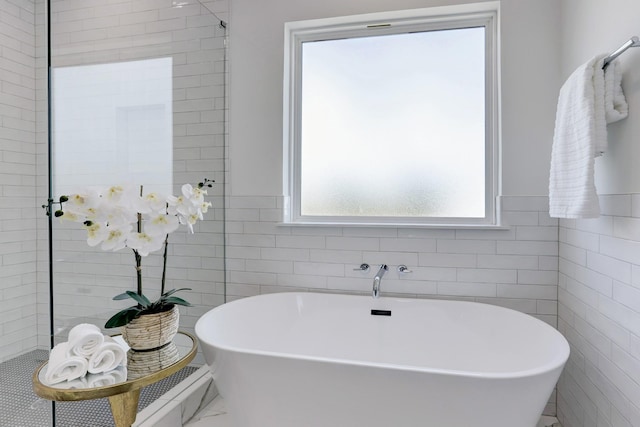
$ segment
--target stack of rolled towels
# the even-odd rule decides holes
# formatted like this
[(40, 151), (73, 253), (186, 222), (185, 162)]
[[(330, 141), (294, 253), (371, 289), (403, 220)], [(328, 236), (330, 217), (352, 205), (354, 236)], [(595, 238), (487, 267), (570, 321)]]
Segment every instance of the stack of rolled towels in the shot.
[(127, 380), (126, 361), (126, 349), (109, 336), (105, 336), (96, 325), (83, 323), (76, 326), (71, 329), (68, 336), (68, 341), (58, 344), (51, 350), (44, 380), (50, 385), (66, 382), (63, 386), (70, 388), (80, 388), (106, 386)]

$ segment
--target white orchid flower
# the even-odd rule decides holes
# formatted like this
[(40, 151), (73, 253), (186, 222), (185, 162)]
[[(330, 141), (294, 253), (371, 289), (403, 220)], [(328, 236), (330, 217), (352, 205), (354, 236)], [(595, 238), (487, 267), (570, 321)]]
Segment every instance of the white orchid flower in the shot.
[(134, 211), (136, 200), (140, 198), (139, 191), (141, 191), (134, 186), (130, 185), (116, 185), (103, 189), (101, 192), (101, 206), (105, 209), (124, 209), (130, 211)]
[(188, 199), (187, 202), (194, 206), (200, 206), (204, 201), (204, 195), (207, 195), (207, 190), (197, 187), (192, 187), (187, 183), (183, 188), (183, 195)]
[(195, 213), (190, 215), (185, 218), (185, 222), (189, 230), (192, 234), (194, 233), (193, 226), (197, 221), (198, 219), (202, 219), (202, 214), (198, 215), (198, 213)]
[(106, 228), (103, 224), (96, 222), (92, 222), (88, 225), (85, 225), (87, 232), (87, 241), (88, 245), (92, 247), (96, 246), (104, 241), (108, 237), (108, 232)]
[(179, 226), (179, 219), (174, 215), (170, 215), (162, 213), (151, 217), (145, 222), (145, 232), (151, 235), (158, 236), (165, 236), (176, 230)]
[(81, 221), (83, 217), (82, 217), (75, 213), (67, 210), (62, 213), (59, 217), (60, 221), (81, 222)]
[[(156, 193), (141, 194), (143, 188), (130, 185), (117, 185), (100, 189), (88, 188), (67, 197), (65, 208), (59, 219), (84, 223), (87, 233), (87, 243), (92, 247), (100, 245), (101, 249), (114, 251), (128, 247), (138, 252), (142, 257), (162, 247), (168, 235), (177, 229), (180, 224), (185, 224), (192, 234), (194, 225), (213, 204), (203, 201), (207, 191), (201, 187), (186, 184), (181, 187), (181, 195), (165, 197)], [(142, 226), (145, 232), (134, 232), (134, 229)]]
[(137, 222), (138, 218), (135, 210), (129, 206), (117, 205), (111, 205), (105, 202), (97, 209), (100, 213), (97, 220), (108, 223), (110, 226), (119, 227), (126, 225), (130, 225)]
[(213, 206), (211, 202), (203, 202), (200, 206), (200, 211), (203, 213), (207, 213), (208, 209)]
[(64, 205), (56, 212), (56, 216), (60, 218), (61, 221), (82, 222), (91, 217), (93, 219), (95, 206), (99, 203), (99, 196), (96, 191), (84, 190), (81, 192), (65, 196)]
[(118, 203), (123, 197), (126, 193), (125, 187), (120, 185), (115, 185), (105, 189), (102, 195), (109, 203)]
[(171, 195), (167, 197), (167, 212), (172, 215), (180, 214), (182, 210), (183, 212), (185, 207), (184, 203), (186, 199), (182, 196), (175, 196)]
[(106, 250), (116, 251), (126, 247), (126, 243), (131, 231), (131, 227), (130, 225), (119, 227), (114, 227), (110, 225), (106, 227), (106, 236), (102, 242), (101, 249)]
[(157, 193), (150, 193), (138, 198), (134, 200), (134, 209), (138, 212), (145, 214), (162, 213), (166, 211), (167, 202), (165, 197)]
[(86, 189), (81, 192), (69, 195), (66, 203), (65, 210), (73, 212), (79, 216), (83, 216), (89, 219), (94, 219), (97, 214), (97, 209), (100, 203), (100, 195), (96, 189)]
[(199, 187), (194, 187), (190, 184), (184, 184), (181, 189), (184, 197), (198, 204), (202, 203), (204, 201), (204, 197), (207, 193), (207, 191)]
[(184, 196), (169, 196), (167, 199), (168, 207), (167, 212), (172, 215), (178, 215), (181, 219), (181, 223), (185, 223), (182, 219), (189, 216), (197, 211), (197, 209), (193, 202), (188, 198)]
[(198, 203), (197, 198), (188, 198), (184, 195), (182, 196), (170, 198), (168, 202), (169, 206), (168, 213), (177, 216), (181, 224), (186, 224), (188, 227), (191, 233), (193, 233), (193, 225), (198, 219), (203, 220), (203, 211), (202, 209), (204, 201)]
[(159, 250), (162, 246), (164, 242), (164, 236), (152, 235), (147, 233), (141, 232), (143, 233), (132, 233), (127, 241), (127, 245), (131, 248), (135, 250), (142, 256), (147, 256), (151, 252)]

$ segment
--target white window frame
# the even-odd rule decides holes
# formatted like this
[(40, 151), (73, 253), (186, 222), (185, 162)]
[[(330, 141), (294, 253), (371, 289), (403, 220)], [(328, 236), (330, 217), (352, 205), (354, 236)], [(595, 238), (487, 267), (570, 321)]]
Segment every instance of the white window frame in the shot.
[[(468, 227), (500, 227), (500, 209), (499, 205), (501, 185), (500, 140), (499, 17), (499, 2), (486, 2), (481, 3), (369, 14), (304, 21), (289, 22), (285, 24), (284, 80), (283, 91), (283, 164), (284, 224), (312, 225), (316, 224), (337, 225), (428, 226), (461, 228)], [(301, 214), (301, 112), (302, 46), (304, 42), (418, 31), (425, 31), (477, 27), (485, 27), (485, 216), (481, 218), (441, 217), (308, 216)]]

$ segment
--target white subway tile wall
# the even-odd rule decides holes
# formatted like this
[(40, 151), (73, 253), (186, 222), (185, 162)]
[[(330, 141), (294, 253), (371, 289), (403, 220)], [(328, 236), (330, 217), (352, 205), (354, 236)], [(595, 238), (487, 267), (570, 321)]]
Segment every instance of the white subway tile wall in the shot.
[[(171, 56), (173, 61), (173, 170), (174, 194), (178, 194), (183, 183), (196, 183), (206, 177), (216, 181), (209, 194), (214, 207), (195, 228), (195, 234), (189, 236), (184, 229), (170, 235), (167, 289), (187, 287), (193, 289), (180, 295), (192, 303), (195, 307), (181, 307), (181, 328), (190, 331), (201, 314), (224, 301), (224, 275), (223, 196), (224, 174), (225, 66), (225, 30), (219, 26), (219, 19), (227, 20), (228, 1), (176, 2), (161, 0), (124, 0), (116, 2), (53, 0), (51, 5), (52, 35), (52, 67), (58, 67), (108, 63)], [(110, 300), (113, 296), (125, 290), (135, 289), (134, 256), (126, 249), (112, 254), (87, 247), (84, 233), (77, 224), (62, 225), (54, 220), (54, 293), (56, 332), (62, 334), (75, 323), (86, 321), (102, 325), (107, 317), (129, 304)], [(39, 223), (39, 294), (39, 345), (45, 347), (49, 344), (47, 236), (45, 214), (37, 212), (43, 216)], [(47, 199), (46, 91), (39, 100), (38, 168), (39, 200), (43, 204)], [(155, 254), (143, 259), (144, 290), (157, 298), (162, 267), (160, 255)], [(46, 74), (39, 74), (42, 92), (46, 87)], [(65, 142), (54, 140), (54, 146)], [(44, 23), (44, 7), (41, 16)]]
[(36, 348), (37, 342), (36, 232), (35, 204), (36, 186), (36, 147), (35, 142), (36, 120), (36, 87), (35, 4), (33, 0), (0, 0), (0, 81), (0, 335), (2, 339), (0, 349), (0, 362)]
[[(227, 260), (229, 272), (228, 295), (231, 299), (275, 291), (308, 291), (370, 293), (373, 275), (381, 263), (391, 266), (382, 283), (382, 294), (415, 297), (455, 298), (463, 296), (501, 305), (512, 306), (556, 325), (556, 312), (558, 233), (557, 221), (547, 217), (548, 205), (546, 197), (504, 197), (504, 216), (509, 225), (507, 229), (494, 230), (331, 227), (306, 227), (282, 225), (278, 197), (230, 197), (227, 215)], [(367, 273), (357, 270), (361, 263), (369, 263), (372, 267)], [(412, 273), (399, 273), (396, 267), (401, 264), (407, 265)], [(271, 212), (265, 220), (261, 212), (265, 209)]]
[(640, 247), (638, 194), (601, 196), (603, 217), (590, 220), (561, 220), (559, 230), (559, 249), (558, 327), (571, 344), (571, 355), (558, 386), (558, 417), (564, 427), (613, 426), (640, 426)]

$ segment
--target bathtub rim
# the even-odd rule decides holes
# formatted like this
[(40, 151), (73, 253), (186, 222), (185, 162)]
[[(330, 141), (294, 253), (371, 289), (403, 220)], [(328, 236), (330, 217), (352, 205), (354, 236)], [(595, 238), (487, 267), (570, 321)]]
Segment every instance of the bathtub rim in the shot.
[(198, 331), (205, 323), (206, 318), (215, 315), (211, 313), (219, 309), (250, 299), (275, 296), (285, 293), (291, 295), (335, 295), (347, 297), (367, 297), (363, 295), (311, 292), (284, 292), (282, 293), (261, 294), (231, 301), (209, 310), (198, 319), (194, 328), (196, 335), (203, 345), (207, 345), (216, 349), (229, 352), (294, 360), (298, 360), (385, 369), (443, 375), (488, 379), (515, 379), (532, 377), (549, 373), (565, 366), (570, 354), (570, 347), (566, 338), (558, 329), (539, 319), (526, 313), (496, 305), (472, 301), (447, 300), (424, 298), (383, 297), (378, 300), (422, 300), (445, 301), (457, 303), (489, 306), (501, 310), (512, 312), (529, 317), (531, 321), (538, 322), (545, 328), (550, 328), (558, 339), (560, 348), (551, 361), (535, 368), (509, 372), (492, 372), (468, 371), (449, 369), (433, 368), (411, 365), (400, 365), (388, 363), (361, 361), (349, 359), (323, 357), (243, 348), (237, 346), (214, 344), (207, 340)]

